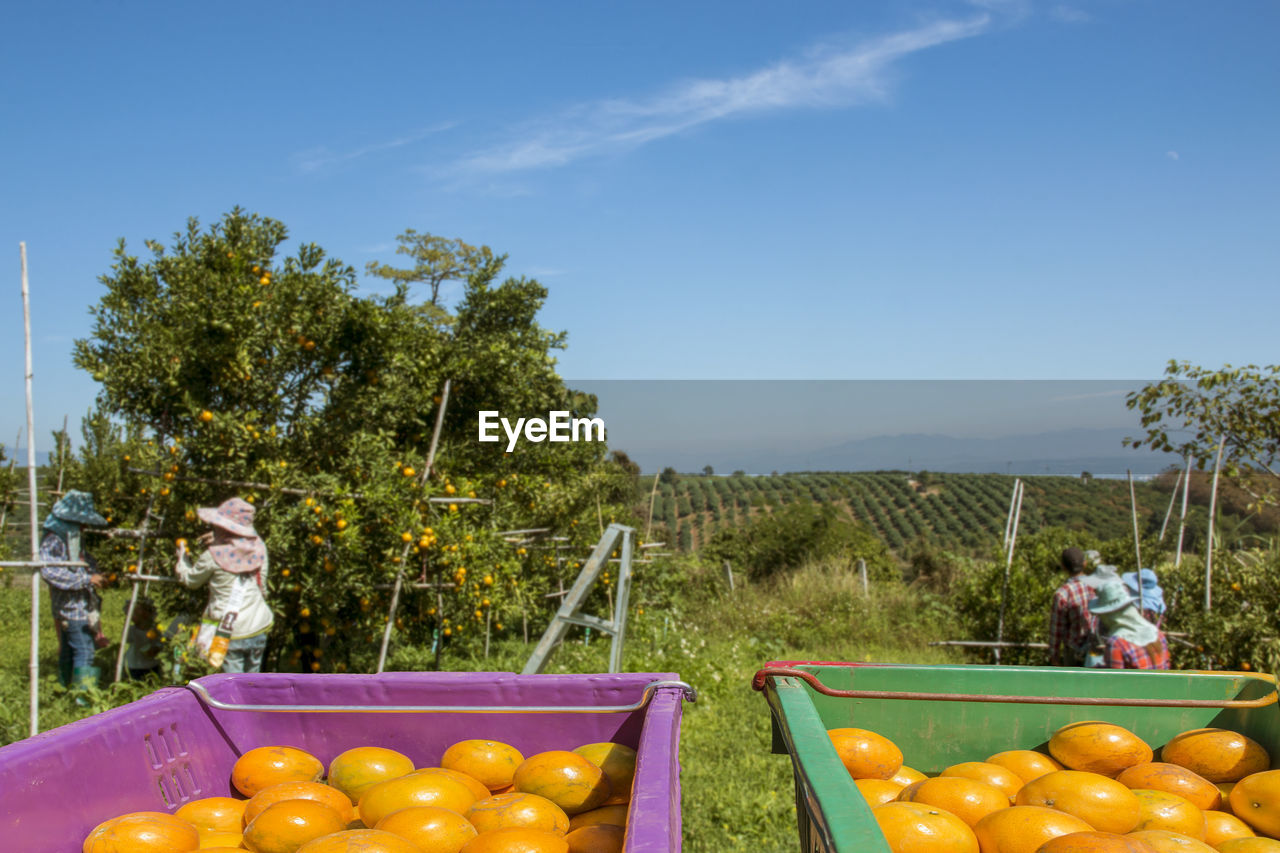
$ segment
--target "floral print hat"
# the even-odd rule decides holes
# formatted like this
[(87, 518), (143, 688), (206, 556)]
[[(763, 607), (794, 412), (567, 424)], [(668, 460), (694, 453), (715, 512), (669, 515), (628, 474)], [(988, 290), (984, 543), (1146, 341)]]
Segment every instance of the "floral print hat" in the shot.
[(199, 508), (197, 513), (201, 520), (229, 535), (216, 540), (209, 550), (215, 562), (221, 568), (236, 575), (257, 572), (263, 566), (266, 556), (265, 544), (259, 536), (253, 526), (255, 511), (253, 505), (239, 498), (231, 498), (215, 508)]

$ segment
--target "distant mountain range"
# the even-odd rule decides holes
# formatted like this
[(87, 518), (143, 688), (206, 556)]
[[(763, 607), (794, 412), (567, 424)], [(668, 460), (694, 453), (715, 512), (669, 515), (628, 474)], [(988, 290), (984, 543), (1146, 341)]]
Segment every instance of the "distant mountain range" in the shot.
[(1123, 446), (1123, 439), (1138, 432), (1130, 428), (1074, 429), (991, 438), (962, 438), (937, 434), (908, 434), (877, 436), (806, 451), (796, 449), (719, 451), (713, 447), (702, 449), (667, 448), (653, 454), (641, 448), (623, 448), (650, 473), (669, 466), (681, 471), (698, 471), (709, 464), (721, 475), (739, 469), (751, 474), (806, 471), (926, 470), (947, 473), (1004, 473), (1020, 475), (1057, 475), (1078, 476), (1085, 470), (1096, 476), (1123, 475), (1129, 469), (1137, 476), (1152, 476), (1181, 461), (1176, 456)]
[[(25, 469), (27, 465), (27, 453), (25, 448), (14, 448), (4, 447), (5, 461), (0, 465), (8, 466), (10, 460), (15, 460), (15, 467)], [(36, 466), (40, 467), (48, 465), (51, 457), (51, 452), (36, 450)]]

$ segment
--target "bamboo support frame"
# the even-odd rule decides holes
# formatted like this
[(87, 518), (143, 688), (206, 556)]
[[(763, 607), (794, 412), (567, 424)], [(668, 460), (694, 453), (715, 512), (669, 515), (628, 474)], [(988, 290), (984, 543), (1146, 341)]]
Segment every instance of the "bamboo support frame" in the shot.
[(1212, 604), (1211, 588), (1212, 572), (1212, 561), (1214, 548), (1216, 511), (1216, 500), (1225, 442), (1225, 435), (1220, 438), (1211, 489), (1206, 550), (1204, 597), (1204, 612), (1210, 612)]
[[(1009, 537), (1006, 543), (1006, 565), (1003, 580), (996, 643), (1003, 642), (1004, 625), (1012, 562), (1015, 549), (1023, 497), (1023, 486), (1022, 481), (1019, 477), (1015, 482), (1010, 531)], [(1000, 664), (1000, 645), (993, 647), (993, 656), (996, 664)]]
[(1191, 461), (1189, 453), (1185, 458), (1185, 474), (1179, 524), (1179, 528), (1175, 559), (1175, 568), (1180, 566), (1182, 555), (1188, 500), (1191, 478)]
[[(40, 560), (40, 544), (37, 506), (38, 502), (34, 432), (33, 391), (33, 373), (27, 252), (25, 242), (20, 242), (21, 274), (25, 348), (25, 392), (26, 406), (30, 541), (32, 562)], [(32, 578), (30, 594), (31, 608), (30, 620), (29, 703), (29, 732), (32, 737), (39, 732), (39, 627), (40, 583)]]

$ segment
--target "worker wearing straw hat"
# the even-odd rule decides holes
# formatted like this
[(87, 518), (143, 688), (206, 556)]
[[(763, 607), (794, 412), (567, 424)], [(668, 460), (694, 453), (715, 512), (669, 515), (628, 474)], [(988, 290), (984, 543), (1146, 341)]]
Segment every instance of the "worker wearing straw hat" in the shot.
[(47, 562), (85, 562), (89, 567), (42, 565), (41, 575), (51, 588), (51, 603), (59, 639), (59, 677), (62, 685), (80, 688), (96, 686), (100, 671), (93, 664), (95, 646), (102, 646), (100, 626), (101, 599), (97, 592), (104, 580), (91, 557), (81, 549), (81, 531), (84, 526), (104, 526), (108, 523), (94, 508), (92, 494), (71, 489), (54, 504), (43, 524), (45, 534), (41, 542), (40, 559)]
[(199, 541), (207, 547), (192, 566), (183, 543), (178, 543), (175, 572), (180, 582), (190, 588), (209, 587), (209, 600), (196, 641), (197, 651), (217, 665), (217, 655), (209, 654), (220, 628), (230, 639), (220, 666), (223, 672), (260, 672), (268, 634), (273, 623), (273, 616), (265, 598), (268, 558), (265, 544), (253, 526), (255, 510), (252, 504), (233, 497), (215, 508), (200, 508), (197, 515), (214, 530), (201, 536)]
[(1101, 634), (1106, 645), (1106, 667), (1121, 669), (1170, 669), (1168, 643), (1163, 633), (1143, 616), (1134, 597), (1122, 581), (1100, 585), (1096, 597), (1089, 602), (1089, 611), (1098, 618)]
[(1084, 666), (1098, 623), (1087, 608), (1092, 592), (1084, 576), (1086, 559), (1084, 552), (1080, 548), (1072, 547), (1062, 551), (1059, 566), (1069, 576), (1055, 591), (1051, 607), (1048, 642), (1051, 666)]

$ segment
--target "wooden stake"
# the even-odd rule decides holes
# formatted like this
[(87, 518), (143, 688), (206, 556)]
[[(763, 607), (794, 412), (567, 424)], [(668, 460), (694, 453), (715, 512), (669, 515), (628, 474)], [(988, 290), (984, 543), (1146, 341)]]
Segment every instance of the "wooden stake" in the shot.
[(1139, 611), (1144, 610), (1143, 589), (1141, 574), (1142, 566), (1135, 491), (1131, 469), (1127, 471), (1127, 475), (1131, 499), (1131, 514), (1135, 548), (1136, 572), (1138, 581)]
[(1011, 499), (1007, 517), (1006, 526), (1004, 536), (1002, 543), (1002, 548), (1007, 548), (1009, 541), (1015, 509), (1015, 504), (1018, 500), (1018, 496), (1021, 486), (1021, 480), (1016, 478), (1011, 495)]
[(654, 506), (659, 480), (659, 475), (655, 473), (651, 493), (648, 514), (648, 519), (646, 524), (645, 541), (648, 542), (650, 538), (651, 529)]
[(1175, 560), (1175, 568), (1180, 566), (1184, 536), (1188, 499), (1191, 477), (1191, 461), (1189, 453), (1185, 458), (1185, 471), (1178, 537)]
[(55, 494), (60, 497), (63, 492), (63, 480), (65, 464), (65, 456), (68, 449), (69, 438), (67, 434), (68, 419), (68, 415), (64, 414), (64, 421), (58, 444), (58, 471), (56, 491)]
[[(30, 553), (33, 562), (40, 560), (40, 547), (35, 443), (34, 438), (32, 343), (31, 336), (27, 256), (25, 242), (20, 242), (21, 275), (25, 344), (25, 384), (28, 445), (27, 449), (30, 533)], [(32, 737), (39, 733), (39, 613), (41, 581), (33, 574), (31, 579), (30, 650), (29, 674), (30, 682), (29, 711), (29, 732)]]
[[(394, 585), (386, 623), (384, 630), (376, 672), (381, 674), (384, 670), (391, 633), (394, 627), (395, 616), (404, 579), (404, 571), (408, 555), (412, 542), (408, 542), (403, 548)], [(433, 466), (442, 427), (444, 413), (448, 402), (451, 380), (446, 379), (441, 396), (441, 402), (437, 410), (432, 438), (423, 470), (419, 479), (419, 486), (425, 486)], [(441, 642), (437, 647), (437, 669), (439, 658), (439, 650), (443, 643), (443, 636)], [(438, 608), (438, 615), (443, 619), (443, 610)]]
[[(1002, 642), (1011, 568), (1016, 541), (1023, 495), (1022, 481), (1018, 480), (1015, 484), (1015, 498), (1009, 539), (1007, 545), (1006, 566), (1004, 574), (996, 642)], [(996, 646), (993, 651), (995, 662), (1000, 664), (1000, 647)]]
[(1212, 561), (1214, 546), (1216, 499), (1225, 441), (1225, 435), (1220, 438), (1211, 490), (1206, 551), (1204, 604), (1204, 611), (1208, 613), (1211, 609), (1211, 593)]
[(1182, 479), (1182, 473), (1180, 470), (1172, 491), (1168, 508), (1161, 529), (1158, 541), (1163, 542), (1165, 535), (1172, 513)]

